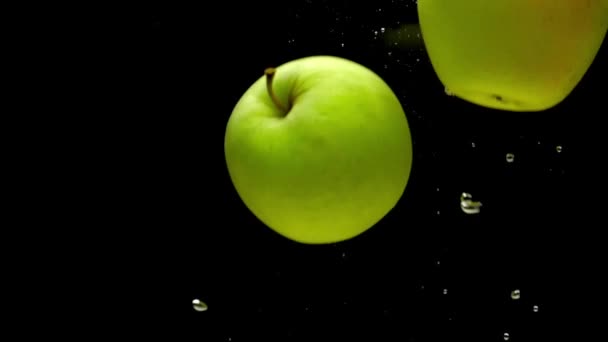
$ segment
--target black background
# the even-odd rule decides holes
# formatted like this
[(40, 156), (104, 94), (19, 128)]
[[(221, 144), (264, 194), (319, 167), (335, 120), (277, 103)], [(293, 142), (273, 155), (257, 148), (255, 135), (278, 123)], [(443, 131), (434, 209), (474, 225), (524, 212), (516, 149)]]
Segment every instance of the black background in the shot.
[[(173, 315), (186, 325), (179, 331), (201, 341), (350, 341), (356, 338), (371, 341), (502, 341), (506, 331), (512, 341), (549, 341), (570, 332), (585, 291), (593, 291), (586, 265), (592, 264), (593, 236), (602, 224), (592, 222), (588, 194), (600, 190), (592, 177), (596, 159), (595, 128), (606, 111), (604, 81), (607, 75), (608, 50), (605, 42), (588, 74), (562, 104), (539, 113), (510, 113), (479, 107), (445, 95), (422, 45), (407, 47), (387, 43), (381, 31), (418, 23), (414, 1), (287, 1), (276, 4), (259, 2), (199, 4), (176, 9), (161, 25), (158, 9), (124, 47), (133, 53), (131, 76), (138, 90), (130, 92), (126, 84), (119, 87), (134, 105), (132, 111), (114, 131), (121, 136), (120, 169), (120, 200), (115, 209), (133, 213), (126, 248), (139, 241), (147, 250), (127, 273), (140, 267), (169, 269), (169, 276), (158, 275), (153, 281), (168, 283), (166, 291), (177, 294)], [(365, 65), (383, 77), (403, 102), (414, 142), (414, 163), (408, 186), (398, 205), (376, 226), (352, 240), (325, 246), (302, 245), (286, 240), (263, 225), (245, 208), (229, 180), (223, 153), (224, 132), (231, 110), (245, 90), (270, 66), (276, 66), (296, 58), (320, 54), (342, 56)], [(479, 215), (465, 215), (458, 206), (461, 192), (468, 192), (484, 204)], [(207, 312), (194, 312), (191, 302), (196, 297), (209, 305)], [(516, 288), (522, 292), (519, 301), (509, 296)], [(507, 152), (516, 155), (513, 164), (505, 161)]]

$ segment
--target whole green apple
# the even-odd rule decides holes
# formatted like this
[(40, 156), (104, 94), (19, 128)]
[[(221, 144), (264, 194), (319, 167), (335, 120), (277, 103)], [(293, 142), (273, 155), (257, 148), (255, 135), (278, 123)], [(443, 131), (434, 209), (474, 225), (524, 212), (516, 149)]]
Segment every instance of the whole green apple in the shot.
[(246, 91), (236, 105), (228, 121), (225, 136), (225, 155), (228, 171), (234, 186), (243, 202), (258, 219), (282, 236), (301, 243), (317, 244), (338, 242), (352, 238), (371, 228), (394, 207), (402, 195), (408, 181), (412, 162), (412, 142), (407, 120), (398, 98), (386, 83), (375, 73), (356, 62), (333, 56), (312, 56), (290, 61), (276, 68), (271, 68)]
[(475, 104), (496, 109), (515, 111), (541, 111), (557, 105), (569, 95), (585, 74), (594, 59), (608, 29), (608, 1), (604, 0), (418, 0), (417, 6), (423, 39), (435, 72), (448, 93)]

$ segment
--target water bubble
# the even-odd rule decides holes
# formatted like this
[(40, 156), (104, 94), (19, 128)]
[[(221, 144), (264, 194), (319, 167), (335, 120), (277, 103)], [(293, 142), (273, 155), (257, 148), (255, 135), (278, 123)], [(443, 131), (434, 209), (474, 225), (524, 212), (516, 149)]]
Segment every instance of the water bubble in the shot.
[(378, 31), (376, 29), (374, 32), (374, 35), (378, 35)]
[(386, 53), (389, 55), (387, 56), (391, 56), (392, 54), (392, 52), (390, 51)]
[(194, 310), (201, 312), (203, 311), (207, 311), (208, 307), (206, 304), (198, 299), (194, 299), (192, 302), (192, 303)]
[(471, 144), (472, 148), (475, 148), (476, 146), (475, 142), (472, 142)]
[(556, 145), (556, 149), (557, 153), (561, 153), (562, 151), (562, 146), (558, 145), (557, 147)]
[(420, 58), (416, 58), (416, 62), (420, 62)]
[(520, 290), (518, 289), (516, 289), (511, 292), (511, 297), (513, 300), (517, 300), (520, 299)]
[(480, 212), (480, 208), (482, 205), (482, 203), (478, 201), (474, 201), (472, 195), (468, 193), (464, 192), (463, 192), (460, 197), (460, 206), (462, 211), (467, 214), (477, 214)]
[(380, 30), (383, 34), (385, 32), (385, 28), (383, 27), (381, 27)]
[(341, 43), (341, 47), (344, 47), (345, 44), (343, 43)]
[(508, 163), (512, 163), (514, 161), (515, 155), (512, 153), (507, 153), (506, 156), (506, 160)]
[(503, 339), (506, 341), (508, 341), (510, 337), (509, 333), (506, 333), (506, 331), (503, 335)]
[(539, 308), (538, 305), (534, 305), (533, 308), (533, 312), (538, 312)]
[(388, 65), (386, 64), (384, 64), (384, 69), (388, 69)]
[(446, 289), (443, 289), (443, 294), (446, 295), (447, 295), (448, 291), (447, 287)]

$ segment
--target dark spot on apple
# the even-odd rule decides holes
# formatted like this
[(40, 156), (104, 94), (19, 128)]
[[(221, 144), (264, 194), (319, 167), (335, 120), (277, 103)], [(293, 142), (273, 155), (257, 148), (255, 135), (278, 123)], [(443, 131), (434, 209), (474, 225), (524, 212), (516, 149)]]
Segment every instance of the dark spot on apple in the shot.
[(496, 101), (503, 102), (504, 100), (502, 96), (496, 94), (492, 94), (492, 96)]

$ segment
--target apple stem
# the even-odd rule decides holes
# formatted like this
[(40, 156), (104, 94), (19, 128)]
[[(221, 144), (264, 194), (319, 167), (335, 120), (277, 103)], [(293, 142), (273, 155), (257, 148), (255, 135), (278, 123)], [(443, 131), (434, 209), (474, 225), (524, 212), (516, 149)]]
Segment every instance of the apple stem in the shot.
[(267, 90), (274, 104), (282, 111), (286, 113), (289, 111), (285, 108), (278, 99), (272, 88), (272, 82), (277, 69), (271, 67), (266, 69), (265, 68), (265, 72), (266, 80)]

